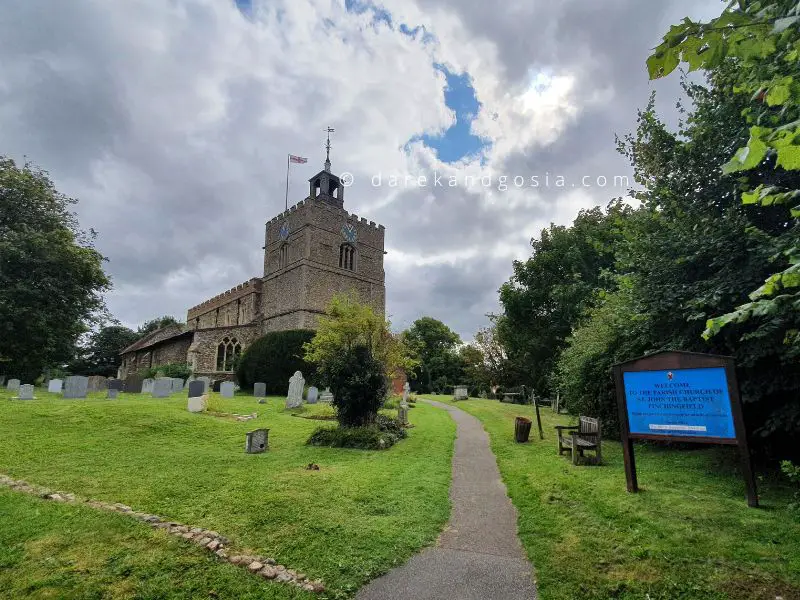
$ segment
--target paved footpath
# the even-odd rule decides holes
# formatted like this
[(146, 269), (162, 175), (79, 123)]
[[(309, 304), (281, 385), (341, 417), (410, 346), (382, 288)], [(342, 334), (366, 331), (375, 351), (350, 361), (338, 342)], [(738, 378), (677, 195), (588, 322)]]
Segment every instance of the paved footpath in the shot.
[(450, 494), (452, 505), (451, 519), (435, 545), (415, 556), (406, 564), (373, 581), (359, 591), (355, 600), (530, 600), (536, 598), (536, 590), (532, 575), (532, 568), (516, 535), (517, 512), (506, 493), (494, 456), (490, 449), (488, 436), (477, 419), (458, 408), (431, 400), (425, 401), (449, 411), (458, 426), (452, 469), (453, 476)]

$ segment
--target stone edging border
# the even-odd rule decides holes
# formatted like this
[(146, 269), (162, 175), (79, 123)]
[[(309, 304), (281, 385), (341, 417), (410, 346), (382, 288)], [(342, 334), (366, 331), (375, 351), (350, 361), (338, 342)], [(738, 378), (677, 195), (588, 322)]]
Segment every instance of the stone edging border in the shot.
[(209, 550), (222, 560), (247, 569), (251, 573), (258, 575), (265, 579), (292, 585), (309, 592), (318, 593), (325, 591), (324, 583), (320, 580), (309, 580), (305, 574), (295, 571), (277, 563), (274, 559), (251, 555), (231, 555), (228, 538), (214, 531), (207, 530), (197, 527), (192, 527), (151, 514), (135, 511), (131, 507), (118, 503), (111, 503), (88, 499), (80, 499), (74, 494), (51, 490), (0, 474), (0, 485), (24, 493), (37, 496), (45, 500), (84, 505), (93, 508), (128, 515), (156, 529), (160, 529), (174, 536), (183, 538)]

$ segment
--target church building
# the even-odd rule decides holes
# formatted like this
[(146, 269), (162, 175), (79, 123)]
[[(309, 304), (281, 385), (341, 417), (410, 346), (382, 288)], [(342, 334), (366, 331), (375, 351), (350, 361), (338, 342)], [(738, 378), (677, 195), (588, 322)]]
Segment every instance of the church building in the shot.
[(370, 305), (381, 314), (385, 314), (384, 226), (349, 213), (344, 208), (344, 187), (339, 177), (331, 172), (328, 141), (325, 168), (309, 180), (309, 196), (266, 223), (263, 274), (188, 309), (185, 325), (168, 326), (151, 333), (122, 351), (121, 377), (167, 363), (188, 363), (196, 376), (208, 376), (215, 379), (232, 379), (234, 361), (255, 339), (269, 332), (293, 329), (314, 329), (334, 294), (354, 291), (360, 302)]

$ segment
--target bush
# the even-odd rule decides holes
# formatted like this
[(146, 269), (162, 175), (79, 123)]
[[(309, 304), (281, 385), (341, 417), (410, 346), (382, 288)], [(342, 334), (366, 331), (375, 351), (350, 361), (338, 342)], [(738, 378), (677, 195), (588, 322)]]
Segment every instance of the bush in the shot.
[(313, 339), (314, 331), (298, 329), (268, 333), (254, 341), (242, 354), (235, 368), (238, 383), (242, 389), (252, 389), (256, 382), (266, 383), (266, 393), (272, 395), (285, 395), (289, 384), (289, 380), (296, 371), (300, 371), (308, 382), (312, 381), (316, 374), (315, 367), (304, 360), (303, 345)]
[(338, 422), (345, 427), (356, 427), (368, 425), (374, 422), (378, 412), (385, 400), (388, 388), (385, 364), (377, 359), (365, 345), (358, 345), (341, 353), (334, 359), (328, 360), (324, 366), (323, 378), (335, 397), (333, 403), (336, 409)]
[(781, 470), (786, 476), (797, 488), (793, 497), (793, 502), (789, 504), (788, 508), (791, 510), (800, 512), (800, 466), (793, 464), (791, 461), (785, 460), (781, 462)]
[(147, 378), (166, 377), (187, 379), (192, 373), (191, 367), (189, 365), (181, 363), (171, 363), (149, 368), (143, 372), (143, 376)]
[(407, 437), (407, 432), (397, 420), (379, 414), (373, 424), (367, 426), (353, 427), (319, 428), (312, 434), (307, 443), (309, 445), (328, 447), (365, 449), (386, 449), (392, 446), (398, 441)]

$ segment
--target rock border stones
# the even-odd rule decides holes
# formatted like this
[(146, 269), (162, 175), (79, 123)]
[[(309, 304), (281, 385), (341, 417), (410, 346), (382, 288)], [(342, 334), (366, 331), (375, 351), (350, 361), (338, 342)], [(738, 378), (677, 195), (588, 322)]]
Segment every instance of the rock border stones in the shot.
[(324, 583), (320, 580), (311, 580), (303, 573), (295, 571), (277, 563), (274, 559), (260, 556), (241, 553), (233, 554), (229, 546), (230, 542), (228, 538), (216, 532), (171, 521), (157, 515), (136, 511), (130, 507), (120, 503), (112, 503), (80, 498), (73, 494), (59, 491), (54, 491), (0, 474), (0, 486), (4, 486), (19, 492), (37, 496), (45, 500), (85, 505), (95, 509), (125, 514), (146, 524), (153, 528), (162, 530), (169, 534), (192, 542), (214, 553), (220, 559), (235, 565), (245, 568), (250, 572), (268, 580), (293, 585), (311, 593), (320, 593), (325, 591)]

